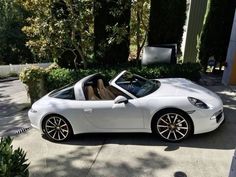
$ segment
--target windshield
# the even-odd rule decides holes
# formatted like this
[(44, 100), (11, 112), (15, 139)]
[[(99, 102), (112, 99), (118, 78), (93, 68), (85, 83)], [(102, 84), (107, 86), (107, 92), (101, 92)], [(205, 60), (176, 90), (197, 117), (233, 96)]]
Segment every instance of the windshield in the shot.
[(153, 80), (149, 80), (142, 77), (138, 75), (133, 74), (129, 72), (125, 72), (116, 82), (116, 84), (130, 93), (139, 98), (150, 94), (158, 89), (160, 85), (159, 81)]

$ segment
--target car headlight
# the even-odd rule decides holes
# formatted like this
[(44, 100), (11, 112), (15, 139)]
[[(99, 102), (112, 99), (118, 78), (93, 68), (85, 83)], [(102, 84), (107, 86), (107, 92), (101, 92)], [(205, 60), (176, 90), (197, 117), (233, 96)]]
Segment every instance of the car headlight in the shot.
[(207, 104), (206, 104), (202, 101), (198, 99), (192, 97), (188, 97), (189, 102), (193, 105), (199, 108), (204, 109), (208, 109), (209, 108)]

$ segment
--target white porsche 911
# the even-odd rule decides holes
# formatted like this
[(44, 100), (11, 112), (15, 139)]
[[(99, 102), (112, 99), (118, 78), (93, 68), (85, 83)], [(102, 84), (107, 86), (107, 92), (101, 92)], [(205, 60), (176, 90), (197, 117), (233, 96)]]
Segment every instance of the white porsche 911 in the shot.
[(108, 83), (101, 74), (93, 74), (82, 79), (73, 85), (69, 85), (51, 92), (33, 104), (28, 113), (32, 126), (40, 130), (44, 133), (49, 140), (58, 142), (67, 140), (74, 134), (82, 133), (115, 132), (152, 132), (165, 140), (175, 142), (182, 140), (193, 134), (198, 134), (208, 132), (216, 129), (224, 121), (223, 106), (221, 99), (214, 93), (188, 80), (180, 78), (158, 79), (148, 80), (138, 75), (123, 71)]

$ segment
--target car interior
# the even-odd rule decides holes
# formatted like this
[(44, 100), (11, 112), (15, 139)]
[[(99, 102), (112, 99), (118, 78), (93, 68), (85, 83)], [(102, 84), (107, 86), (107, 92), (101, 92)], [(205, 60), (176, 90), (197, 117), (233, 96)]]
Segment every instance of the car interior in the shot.
[(100, 75), (95, 75), (92, 79), (88, 80), (84, 85), (84, 91), (86, 100), (114, 100), (117, 96), (121, 95), (127, 97), (128, 99), (128, 96), (114, 87), (109, 85), (109, 83)]

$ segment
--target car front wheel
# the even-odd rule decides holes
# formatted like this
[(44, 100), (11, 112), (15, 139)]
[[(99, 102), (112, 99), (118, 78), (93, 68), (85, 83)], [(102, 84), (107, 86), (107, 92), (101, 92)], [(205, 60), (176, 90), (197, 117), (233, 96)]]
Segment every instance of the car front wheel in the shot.
[(191, 134), (192, 128), (192, 124), (189, 118), (185, 114), (180, 111), (175, 110), (173, 111), (166, 111), (155, 116), (152, 122), (152, 131), (164, 140), (173, 142), (177, 142), (182, 140), (186, 138)]
[(73, 134), (72, 129), (68, 121), (62, 117), (57, 115), (51, 115), (46, 118), (43, 125), (44, 132), (47, 138), (52, 141), (56, 142), (60, 142), (68, 140), (72, 135)]

